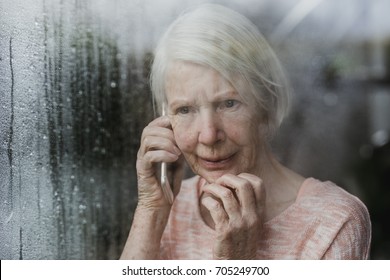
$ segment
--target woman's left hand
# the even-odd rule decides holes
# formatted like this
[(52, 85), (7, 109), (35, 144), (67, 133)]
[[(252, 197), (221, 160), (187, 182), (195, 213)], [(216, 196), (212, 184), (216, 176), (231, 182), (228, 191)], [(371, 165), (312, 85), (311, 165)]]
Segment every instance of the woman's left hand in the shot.
[(257, 244), (261, 235), (263, 220), (262, 218), (265, 200), (265, 192), (260, 178), (254, 175), (246, 173), (243, 173), (238, 175), (226, 174), (221, 177), (214, 183), (203, 186), (204, 195), (201, 198), (201, 202), (204, 207), (208, 209), (215, 225), (216, 237), (213, 254), (215, 259), (256, 259)]

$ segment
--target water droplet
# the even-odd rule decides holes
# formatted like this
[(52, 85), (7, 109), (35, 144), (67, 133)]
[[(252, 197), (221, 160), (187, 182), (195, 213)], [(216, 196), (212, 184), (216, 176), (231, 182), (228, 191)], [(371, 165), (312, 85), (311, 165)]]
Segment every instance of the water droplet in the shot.
[(371, 137), (371, 142), (372, 142), (374, 146), (380, 147), (383, 146), (388, 143), (390, 139), (388, 138), (390, 137), (388, 132), (384, 130), (377, 130)]
[(112, 81), (110, 85), (112, 89), (113, 88), (116, 88), (117, 87), (117, 83), (114, 81)]

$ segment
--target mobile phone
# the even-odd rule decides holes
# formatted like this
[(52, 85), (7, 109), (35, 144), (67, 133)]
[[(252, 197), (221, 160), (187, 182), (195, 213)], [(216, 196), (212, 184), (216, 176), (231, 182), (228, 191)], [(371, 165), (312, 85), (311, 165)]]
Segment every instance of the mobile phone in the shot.
[[(169, 181), (168, 169), (168, 165), (166, 162), (162, 162), (161, 165), (160, 179), (161, 187), (165, 196), (167, 200), (170, 204), (173, 204), (173, 200), (174, 198), (173, 193), (171, 188), (173, 183)], [(162, 105), (162, 115), (165, 116), (166, 116), (166, 105), (164, 102)]]

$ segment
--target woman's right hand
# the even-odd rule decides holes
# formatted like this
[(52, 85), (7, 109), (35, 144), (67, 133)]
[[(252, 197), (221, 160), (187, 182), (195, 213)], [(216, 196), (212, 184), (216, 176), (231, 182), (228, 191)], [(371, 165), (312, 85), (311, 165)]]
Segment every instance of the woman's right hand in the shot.
[(158, 178), (158, 163), (164, 162), (174, 164), (174, 171), (175, 193), (179, 192), (177, 188), (181, 183), (183, 168), (183, 159), (180, 151), (176, 144), (169, 117), (165, 116), (162, 116), (149, 123), (149, 125), (144, 128), (141, 138), (141, 144), (138, 152), (136, 165), (138, 182), (138, 205), (148, 208), (155, 209), (161, 209), (161, 207), (171, 207), (168, 201), (165, 197), (161, 187), (160, 178)]

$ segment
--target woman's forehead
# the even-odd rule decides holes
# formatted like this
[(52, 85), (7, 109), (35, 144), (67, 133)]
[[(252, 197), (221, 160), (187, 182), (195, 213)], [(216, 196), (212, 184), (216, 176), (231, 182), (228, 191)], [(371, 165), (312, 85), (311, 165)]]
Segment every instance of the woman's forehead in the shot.
[(204, 90), (211, 91), (215, 93), (226, 92), (231, 92), (235, 90), (231, 83), (226, 79), (217, 71), (210, 67), (188, 62), (176, 62), (169, 70), (166, 76), (166, 91), (195, 91)]

